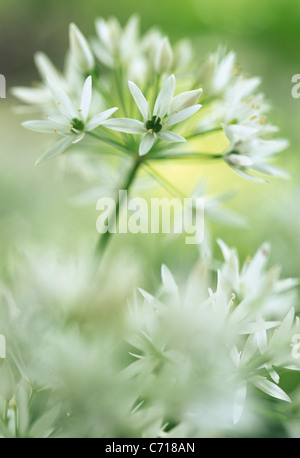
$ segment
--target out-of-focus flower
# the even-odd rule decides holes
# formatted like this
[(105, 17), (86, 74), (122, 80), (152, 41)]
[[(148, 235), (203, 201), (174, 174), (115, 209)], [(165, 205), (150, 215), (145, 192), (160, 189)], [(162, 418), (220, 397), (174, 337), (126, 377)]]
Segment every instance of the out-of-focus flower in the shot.
[(74, 23), (71, 23), (69, 29), (69, 34), (70, 46), (71, 54), (77, 67), (78, 67), (81, 72), (86, 73), (90, 72), (94, 69), (95, 65), (94, 57), (90, 48), (89, 44), (86, 39), (82, 33)]
[(79, 87), (82, 86), (82, 77), (74, 65), (74, 62), (69, 53), (67, 54), (65, 62), (65, 68), (63, 73), (59, 72), (45, 53), (37, 52), (34, 57), (35, 64), (43, 82), (38, 84), (34, 87), (29, 87), (17, 86), (12, 88), (11, 91), (14, 96), (27, 105), (18, 108), (18, 110), (23, 112), (36, 110), (43, 111), (52, 111), (55, 107), (50, 89), (47, 81), (50, 80), (64, 91), (70, 96), (76, 95)]
[(167, 128), (187, 119), (197, 112), (202, 106), (195, 103), (201, 93), (201, 89), (180, 94), (174, 98), (175, 86), (175, 78), (172, 74), (164, 83), (155, 101), (152, 117), (150, 111), (149, 104), (140, 90), (133, 82), (129, 82), (129, 88), (143, 118), (144, 122), (128, 118), (118, 118), (106, 121), (103, 125), (109, 129), (132, 134), (142, 134), (143, 138), (139, 147), (139, 153), (141, 156), (147, 154), (152, 147), (157, 137), (162, 141), (173, 142), (186, 142), (185, 138), (178, 134), (169, 130)]
[(167, 37), (164, 37), (161, 42), (158, 48), (156, 55), (155, 65), (155, 69), (158, 74), (162, 74), (166, 72), (171, 68), (173, 61), (173, 52), (169, 41)]
[(215, 53), (210, 55), (204, 63), (203, 63), (198, 71), (196, 78), (197, 83), (203, 87), (205, 96), (208, 97), (214, 96), (223, 92), (231, 81), (235, 74), (234, 70), (236, 65), (235, 60), (235, 55), (232, 51), (226, 54), (226, 48), (220, 47)]
[(240, 125), (222, 125), (223, 129), (230, 142), (230, 144), (225, 151), (223, 157), (226, 163), (236, 172), (243, 177), (253, 181), (258, 181), (262, 182), (266, 180), (252, 176), (247, 172), (249, 170), (273, 176), (289, 176), (286, 172), (267, 162), (270, 159), (278, 153), (284, 150), (289, 146), (289, 142), (285, 139), (263, 139), (258, 136), (259, 132), (255, 127), (251, 127)]
[(97, 58), (105, 65), (112, 68), (127, 64), (127, 66), (138, 53), (139, 45), (139, 18), (134, 15), (128, 21), (123, 30), (116, 18), (109, 18), (107, 21), (102, 18), (97, 19), (95, 23), (97, 39), (92, 41), (92, 47)]
[(89, 112), (92, 95), (92, 79), (90, 75), (85, 82), (82, 91), (80, 106), (76, 108), (67, 94), (58, 86), (50, 80), (47, 81), (60, 114), (60, 117), (49, 117), (44, 120), (39, 120), (25, 121), (22, 125), (30, 130), (47, 133), (55, 133), (64, 137), (57, 142), (42, 156), (38, 159), (37, 164), (45, 160), (53, 157), (63, 152), (73, 144), (77, 143), (83, 139), (86, 132), (92, 131), (100, 125), (118, 109), (117, 107), (112, 108), (98, 114), (89, 119)]
[[(218, 434), (228, 426), (228, 413), (231, 412), (233, 424), (237, 424), (241, 419), (247, 397), (255, 398), (255, 387), (272, 397), (282, 401), (290, 402), (290, 398), (279, 385), (278, 368), (289, 367), (293, 361), (290, 346), (291, 338), (295, 330), (294, 310), (291, 304), (289, 310), (272, 309), (270, 304), (278, 294), (285, 303), (290, 289), (297, 284), (292, 280), (278, 280), (270, 282), (270, 272), (266, 270), (267, 244), (260, 249), (251, 263), (247, 261), (240, 271), (236, 253), (220, 241), (225, 261), (219, 272), (215, 293), (209, 287), (211, 282), (208, 267), (202, 260), (188, 277), (186, 289), (181, 292), (171, 273), (166, 267), (162, 266), (162, 287), (156, 297), (142, 290), (143, 302), (135, 301), (130, 310), (129, 320), (132, 330), (129, 341), (132, 346), (131, 354), (135, 360), (125, 371), (127, 378), (139, 381), (139, 400), (146, 399), (148, 407), (160, 401), (164, 406), (166, 419), (171, 417), (170, 412), (175, 415), (177, 427), (188, 430), (188, 434), (203, 435), (212, 430)], [(249, 288), (255, 284), (255, 278), (258, 282), (255, 298)], [(205, 411), (205, 422), (195, 415)], [(300, 369), (294, 362), (292, 369)], [(222, 386), (216, 382), (222, 378)], [(193, 418), (192, 425), (187, 419)]]

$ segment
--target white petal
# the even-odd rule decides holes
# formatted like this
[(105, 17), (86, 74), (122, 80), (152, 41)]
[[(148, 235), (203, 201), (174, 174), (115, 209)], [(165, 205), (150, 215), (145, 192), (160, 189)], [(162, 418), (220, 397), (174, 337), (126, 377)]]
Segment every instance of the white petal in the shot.
[(77, 113), (73, 105), (71, 100), (67, 94), (58, 86), (51, 80), (48, 77), (47, 82), (47, 83), (52, 93), (54, 99), (60, 112), (70, 121), (74, 118), (78, 117), (77, 116)]
[(247, 340), (242, 353), (241, 358), (241, 363), (244, 364), (248, 364), (254, 355), (257, 349), (257, 345), (256, 336), (254, 335), (250, 335)]
[(29, 103), (39, 104), (52, 99), (50, 90), (47, 88), (35, 88), (23, 87), (19, 86), (21, 87), (15, 87), (11, 89), (11, 93), (16, 97), (22, 101), (22, 102)]
[(254, 164), (253, 163), (252, 159), (247, 156), (239, 154), (231, 154), (227, 156), (227, 159), (232, 163), (241, 167), (250, 167)]
[(234, 399), (233, 412), (233, 421), (235, 425), (239, 422), (243, 412), (247, 391), (247, 384), (245, 381), (241, 382), (235, 393)]
[(0, 334), (0, 359), (5, 359), (6, 357), (6, 340), (4, 335)]
[(287, 402), (291, 402), (291, 400), (287, 394), (277, 385), (266, 378), (261, 376), (253, 376), (249, 381), (254, 384), (257, 388), (269, 395), (275, 398), (286, 401)]
[(31, 121), (26, 121), (22, 123), (22, 126), (30, 130), (45, 133), (60, 133), (60, 134), (69, 132), (69, 129), (67, 125), (63, 124), (59, 124), (58, 122), (50, 120), (29, 120)]
[(175, 87), (176, 81), (175, 82), (175, 77), (172, 73), (172, 75), (168, 77), (168, 78), (163, 85), (160, 91), (156, 100), (153, 112), (154, 115), (158, 116), (162, 119), (164, 116), (169, 110), (170, 105), (175, 91)]
[(140, 144), (139, 149), (139, 155), (142, 156), (148, 153), (149, 151), (152, 147), (155, 140), (155, 138), (154, 134), (148, 133), (143, 137), (143, 138)]
[(173, 98), (171, 104), (170, 109), (170, 113), (177, 112), (196, 104), (196, 103), (202, 92), (202, 89), (196, 89), (198, 90), (194, 90), (181, 93)]
[(87, 119), (89, 111), (92, 95), (92, 77), (88, 76), (85, 81), (82, 91), (80, 107), (80, 114), (83, 121), (85, 123)]
[(35, 64), (43, 80), (46, 81), (48, 77), (49, 78), (56, 84), (62, 85), (62, 78), (58, 71), (53, 64), (49, 58), (45, 53), (41, 52), (37, 52), (34, 56), (34, 58)]
[(82, 33), (74, 23), (71, 23), (69, 29), (69, 36), (71, 52), (75, 62), (78, 68), (83, 72), (87, 72), (91, 71), (94, 67), (94, 58), (89, 45), (86, 39)]
[(239, 334), (248, 334), (259, 333), (268, 329), (271, 329), (278, 326), (281, 323), (278, 321), (261, 321), (263, 322), (258, 322), (248, 323), (242, 324), (239, 328)]
[(232, 165), (228, 163), (233, 170), (242, 177), (248, 180), (256, 182), (264, 183), (268, 182), (264, 179), (258, 178), (259, 177), (254, 177), (243, 171), (237, 168), (232, 164)]
[(173, 61), (173, 52), (168, 38), (164, 37), (161, 41), (161, 42), (156, 53), (155, 65), (155, 69), (158, 74), (162, 74), (168, 71), (172, 65)]
[(61, 141), (56, 142), (48, 151), (37, 160), (35, 165), (37, 165), (45, 160), (49, 159), (63, 152), (69, 147), (70, 147), (74, 140), (73, 135), (69, 135), (64, 137), (60, 140)]
[(178, 123), (185, 120), (195, 114), (202, 106), (203, 105), (197, 104), (199, 105), (195, 105), (191, 106), (169, 116), (166, 121), (167, 126), (170, 126)]
[(178, 291), (178, 287), (171, 272), (166, 265), (162, 265), (161, 270), (161, 274), (163, 285), (166, 290), (166, 291), (171, 292), (177, 293)]
[(98, 114), (91, 118), (86, 125), (86, 130), (89, 131), (93, 130), (109, 118), (114, 113), (119, 109), (116, 107), (114, 107)]
[(98, 41), (94, 40), (92, 40), (91, 44), (95, 55), (99, 60), (101, 62), (105, 65), (110, 68), (114, 68), (114, 60), (109, 53)]
[(138, 107), (141, 114), (142, 114), (143, 118), (145, 121), (149, 119), (150, 119), (150, 113), (149, 104), (146, 100), (144, 96), (136, 84), (130, 81), (128, 81), (128, 85), (131, 93)]
[(156, 134), (161, 140), (169, 142), (186, 142), (186, 139), (178, 134), (175, 133), (171, 131), (162, 131), (157, 134)]
[(111, 119), (102, 123), (103, 126), (108, 128), (114, 130), (131, 134), (143, 134), (147, 132), (147, 130), (142, 122), (133, 119), (127, 118), (118, 118), (114, 119)]

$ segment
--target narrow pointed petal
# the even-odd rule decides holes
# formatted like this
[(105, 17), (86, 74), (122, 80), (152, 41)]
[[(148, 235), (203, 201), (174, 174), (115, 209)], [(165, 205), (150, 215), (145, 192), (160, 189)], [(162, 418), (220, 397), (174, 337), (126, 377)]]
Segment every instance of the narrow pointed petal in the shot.
[(98, 114), (91, 118), (86, 125), (86, 131), (91, 131), (96, 128), (105, 121), (117, 111), (119, 109), (116, 107), (114, 107)]
[(58, 86), (51, 80), (48, 77), (47, 82), (47, 83), (51, 91), (56, 104), (58, 109), (64, 117), (66, 117), (70, 122), (73, 118), (77, 118), (77, 114), (71, 100), (67, 94)]
[(23, 102), (31, 104), (38, 104), (47, 101), (47, 102), (52, 99), (51, 94), (51, 92), (46, 88), (30, 88), (24, 87), (18, 86), (20, 87), (15, 87), (11, 89), (11, 93), (17, 98)]
[(88, 76), (84, 84), (81, 97), (80, 110), (81, 117), (84, 122), (86, 122), (88, 116), (92, 95), (92, 77)]
[(69, 37), (71, 52), (75, 62), (78, 68), (83, 72), (88, 72), (93, 70), (95, 64), (94, 62), (94, 58), (87, 40), (82, 33), (74, 23), (71, 23), (69, 29)]
[(231, 154), (227, 156), (227, 159), (232, 163), (241, 167), (250, 167), (253, 165), (253, 161), (250, 157), (240, 154)]
[(58, 155), (59, 154), (63, 152), (68, 148), (70, 147), (74, 140), (73, 135), (70, 135), (63, 137), (60, 141), (56, 142), (48, 151), (37, 160), (35, 165), (37, 165), (46, 160)]
[(6, 359), (6, 340), (4, 335), (0, 334), (0, 359)]
[(143, 123), (139, 121), (133, 119), (127, 118), (117, 118), (115, 119), (111, 119), (106, 121), (102, 123), (103, 126), (116, 131), (123, 132), (131, 134), (143, 134), (147, 133), (147, 131)]
[(38, 132), (47, 133), (67, 133), (70, 131), (69, 130), (65, 124), (60, 125), (58, 122), (50, 120), (29, 120), (31, 121), (26, 121), (22, 123), (22, 126), (30, 130)]
[(49, 58), (45, 53), (41, 52), (37, 52), (34, 56), (34, 60), (39, 73), (42, 79), (46, 82), (47, 78), (51, 79), (54, 83), (59, 84), (63, 83), (62, 82), (62, 78), (60, 74)]
[(197, 112), (198, 112), (202, 105), (198, 104), (199, 105), (195, 105), (191, 106), (169, 116), (166, 121), (167, 126), (169, 126), (174, 125), (187, 119), (192, 116)]
[(157, 51), (155, 63), (155, 69), (158, 74), (162, 74), (168, 71), (172, 65), (173, 61), (173, 51), (168, 38), (164, 37), (161, 41), (160, 45)]
[(252, 383), (259, 389), (272, 397), (288, 402), (291, 402), (291, 400), (287, 394), (277, 385), (266, 378), (261, 376), (255, 376), (248, 380)]
[(198, 90), (194, 90), (181, 93), (173, 98), (171, 104), (170, 109), (170, 113), (178, 112), (195, 104), (196, 104), (202, 92), (202, 89), (196, 89)]
[(167, 266), (163, 264), (161, 268), (161, 276), (163, 285), (166, 291), (176, 293), (178, 293), (178, 287), (173, 276), (171, 272)]
[(144, 96), (136, 84), (130, 81), (129, 80), (128, 85), (131, 93), (138, 107), (141, 114), (142, 114), (143, 118), (145, 121), (149, 119), (150, 119), (150, 112), (149, 105)]
[(156, 100), (153, 112), (153, 115), (159, 116), (162, 119), (169, 110), (170, 105), (173, 97), (174, 96), (176, 80), (175, 82), (175, 76), (172, 74), (165, 82), (162, 87), (160, 91)]
[(268, 182), (264, 179), (263, 179), (250, 175), (244, 171), (234, 166), (234, 165), (227, 162), (226, 159), (225, 160), (232, 169), (233, 170), (239, 175), (244, 178), (248, 180), (256, 182), (264, 183)]
[(149, 151), (152, 147), (155, 140), (155, 138), (154, 134), (147, 133), (143, 138), (140, 144), (139, 149), (139, 155), (142, 156), (148, 153)]
[(178, 134), (175, 133), (171, 131), (162, 131), (157, 134), (156, 134), (161, 140), (169, 142), (186, 142), (186, 139)]

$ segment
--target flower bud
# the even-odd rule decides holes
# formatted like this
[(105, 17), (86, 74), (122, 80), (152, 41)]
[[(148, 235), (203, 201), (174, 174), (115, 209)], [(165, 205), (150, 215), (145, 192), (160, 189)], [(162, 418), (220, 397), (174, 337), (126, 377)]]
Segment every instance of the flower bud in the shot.
[(169, 41), (167, 37), (164, 37), (161, 42), (156, 56), (155, 63), (155, 69), (158, 74), (161, 74), (166, 72), (171, 68), (173, 61), (173, 52)]
[(69, 36), (71, 53), (74, 59), (76, 66), (84, 73), (92, 71), (94, 68), (94, 58), (89, 45), (85, 37), (74, 23), (70, 23)]

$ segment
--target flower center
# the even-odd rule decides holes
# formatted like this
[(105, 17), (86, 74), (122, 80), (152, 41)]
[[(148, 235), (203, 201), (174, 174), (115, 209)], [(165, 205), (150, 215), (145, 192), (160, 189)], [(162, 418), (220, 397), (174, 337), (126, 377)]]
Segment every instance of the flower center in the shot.
[(153, 115), (151, 120), (148, 120), (145, 125), (147, 130), (152, 131), (156, 133), (160, 132), (160, 131), (162, 128), (161, 122), (161, 118), (155, 115)]
[(84, 125), (83, 121), (82, 121), (77, 118), (73, 118), (72, 121), (73, 130), (74, 129), (79, 131), (83, 131), (84, 129)]

